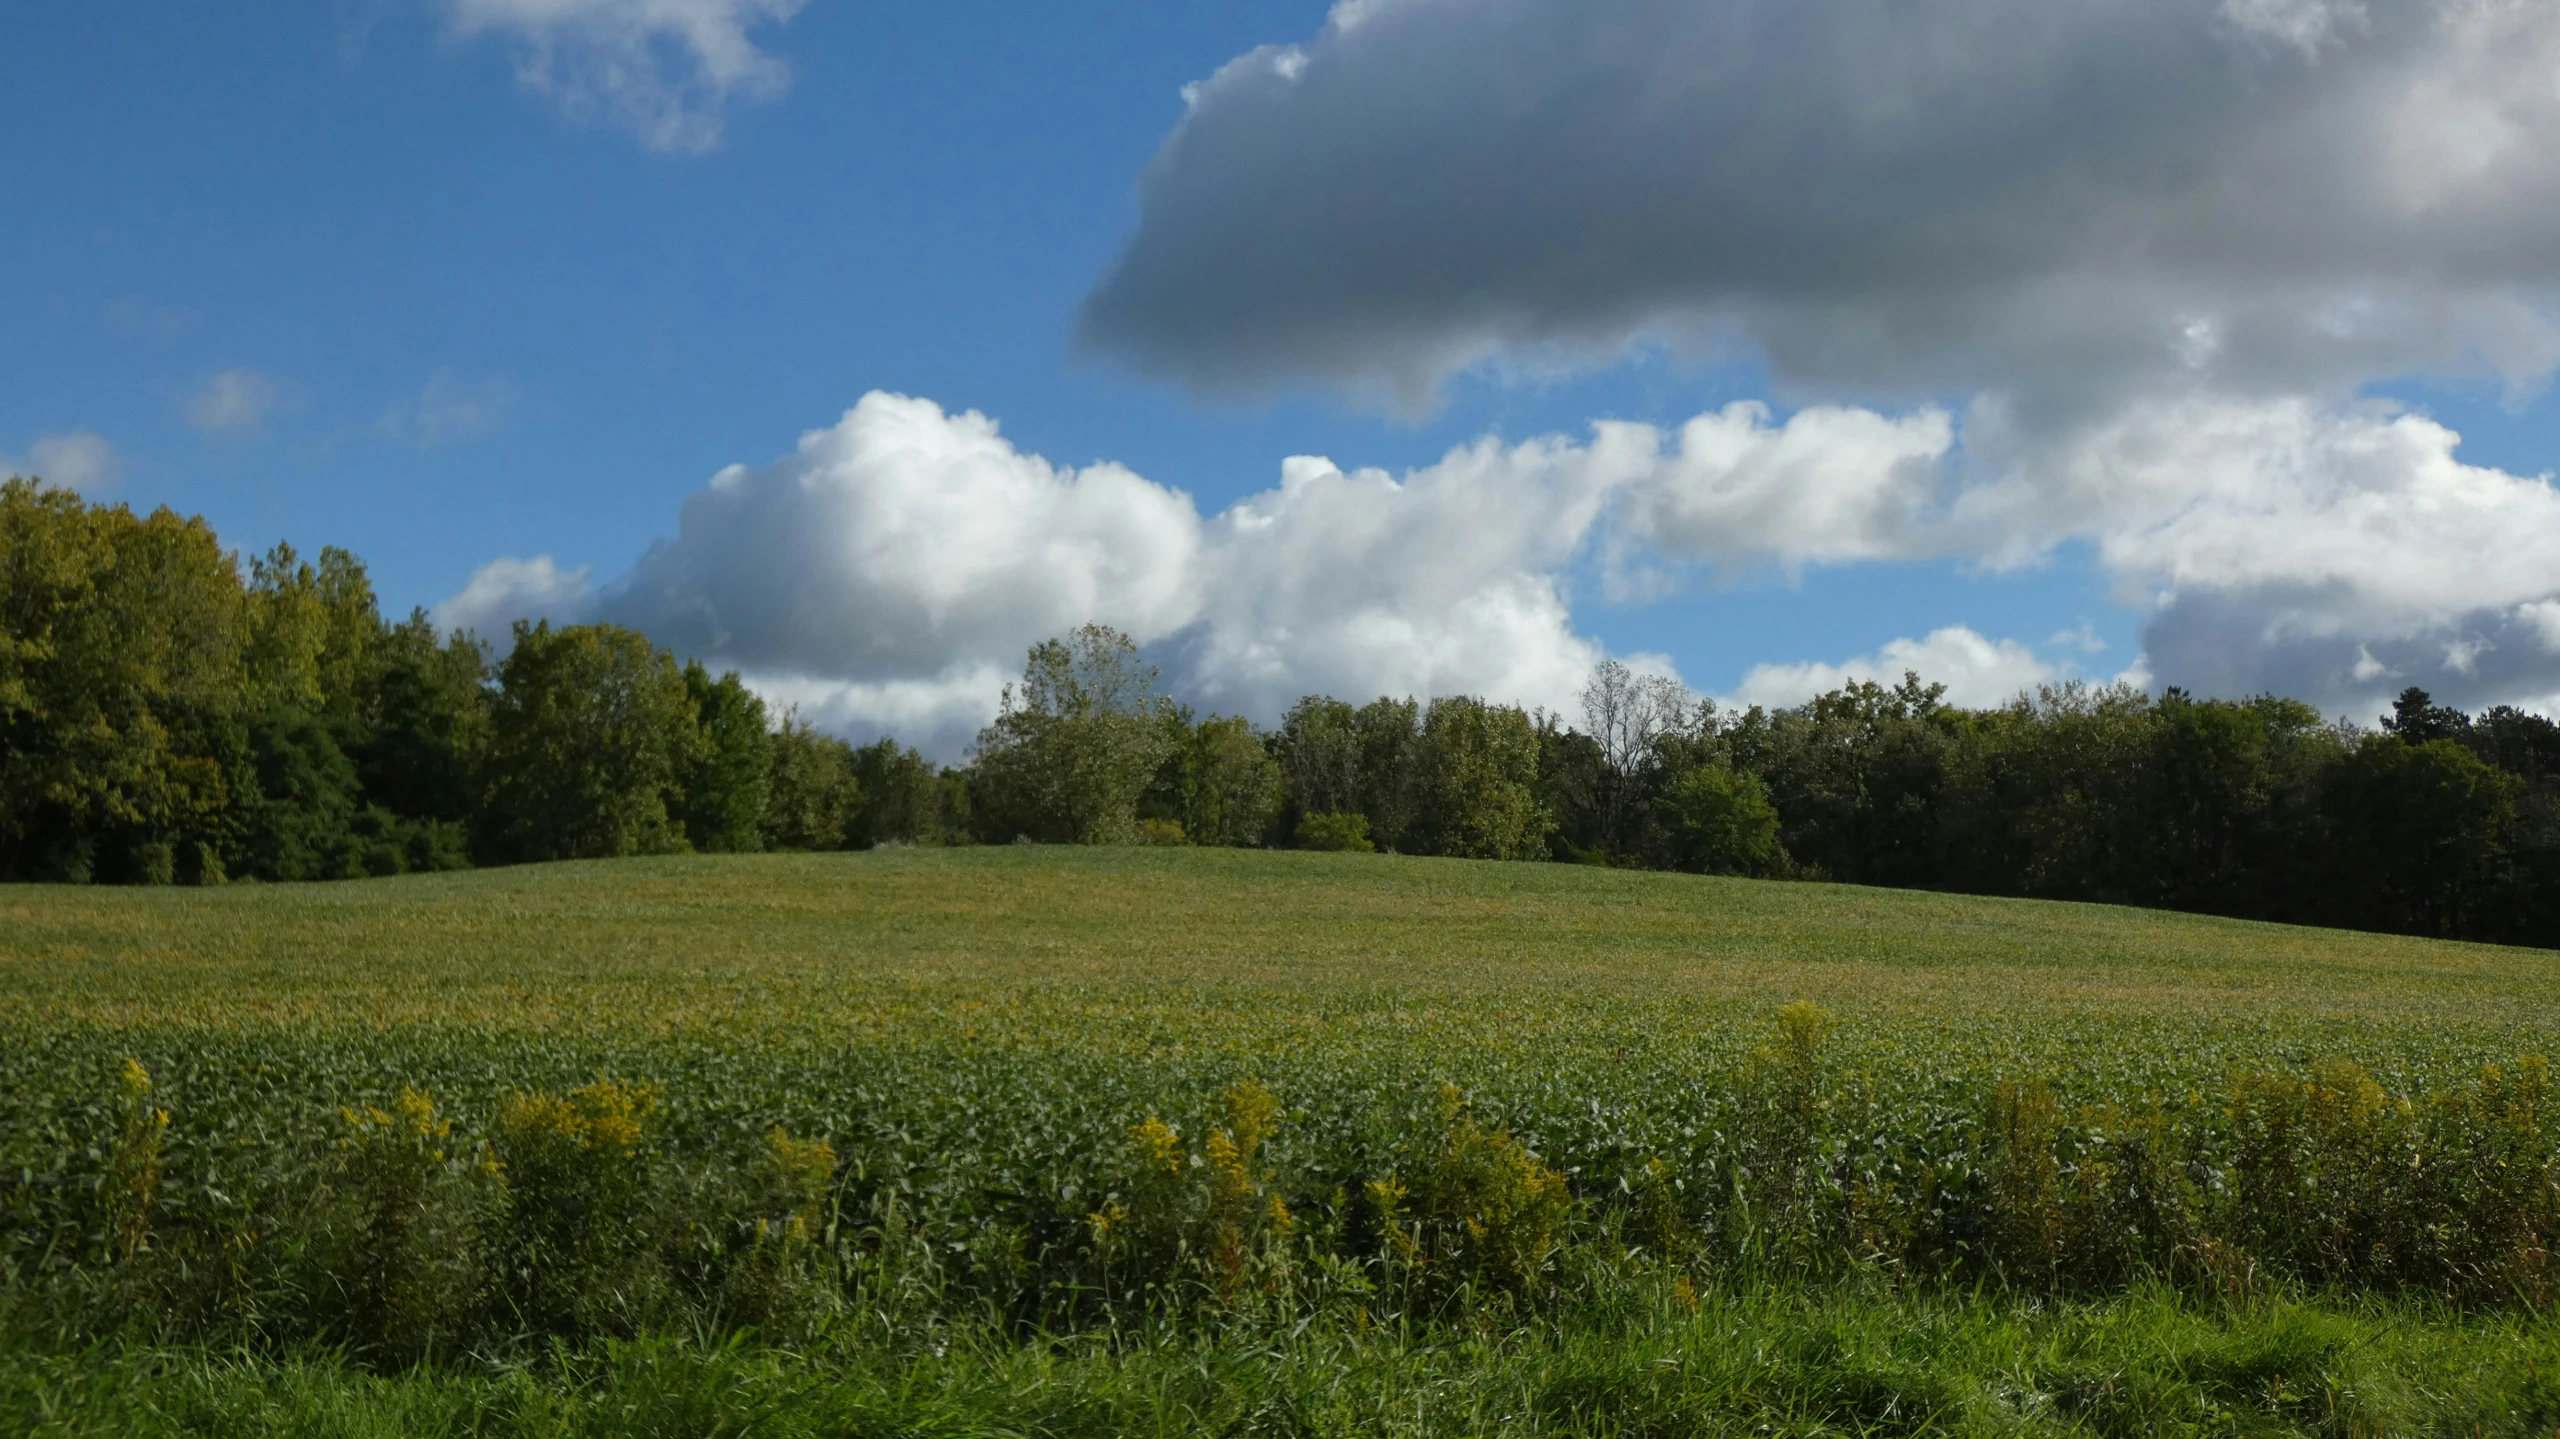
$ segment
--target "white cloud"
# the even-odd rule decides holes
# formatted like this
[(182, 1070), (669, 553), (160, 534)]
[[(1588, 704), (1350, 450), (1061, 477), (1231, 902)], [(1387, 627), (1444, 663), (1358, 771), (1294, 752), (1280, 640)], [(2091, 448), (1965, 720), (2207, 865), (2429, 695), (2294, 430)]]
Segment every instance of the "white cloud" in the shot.
[(517, 43), (519, 83), (558, 102), (575, 119), (602, 118), (631, 130), (652, 150), (701, 153), (719, 145), (729, 103), (775, 99), (790, 85), (789, 67), (757, 46), (750, 34), (760, 25), (788, 22), (805, 0), (445, 0), (451, 24), (459, 36), (503, 35)]
[(589, 568), (562, 569), (549, 554), (530, 559), (500, 558), (481, 567), (458, 593), (436, 606), (431, 615), (439, 631), (468, 630), (503, 647), (515, 620), (548, 620), (564, 624), (581, 623), (591, 617), (594, 600)]
[(1470, 692), (1564, 708), (1602, 652), (1574, 629), (1559, 571), (1585, 552), (1611, 498), (1656, 464), (1661, 437), (1644, 426), (1602, 426), (1590, 442), (1477, 443), (1400, 478), (1302, 456), (1285, 462), (1281, 484), (1204, 521), (1189, 496), (1107, 463), (1070, 471), (1016, 450), (982, 414), (948, 414), (929, 401), (875, 393), (766, 468), (729, 467), (687, 500), (676, 532), (600, 591), (545, 558), (489, 565), (436, 618), (499, 635), (519, 615), (613, 619), (750, 677), (764, 692), (848, 732), (892, 732), (952, 758), (985, 720), (1031, 644), (1091, 620), (1115, 625), (1152, 647), (1185, 695), (1267, 720), (1310, 689), (1360, 696)]
[(1203, 698), (1266, 718), (1307, 692), (1355, 695), (1476, 693), (1566, 710), (1603, 651), (1575, 630), (1558, 573), (1581, 554), (1613, 495), (1657, 465), (1658, 436), (1647, 426), (1601, 425), (1588, 445), (1547, 438), (1509, 447), (1481, 440), (1399, 480), (1375, 468), (1346, 473), (1326, 459), (1299, 456), (1284, 463), (1281, 487), (1239, 501), (1208, 527), (1201, 621), (1182, 646), (1185, 672)]
[(2399, 684), (2417, 683), (2464, 704), (2504, 702), (2560, 691), (2560, 657), (2540, 642), (2542, 606), (2560, 594), (2560, 495), (2548, 478), (2461, 463), (2456, 433), (2426, 417), (2370, 406), (2327, 408), (2302, 400), (2198, 400), (2138, 405), (2036, 452), (2016, 475), (1970, 489), (1952, 507), (1959, 539), (2012, 561), (2030, 547), (2087, 540), (2126, 603), (2146, 610), (2145, 659), (2159, 681), (2210, 694), (2283, 693), (2315, 702), (2331, 713), (2364, 717)]
[(113, 445), (100, 435), (83, 429), (66, 433), (42, 436), (31, 442), (22, 460), (0, 455), (0, 475), (23, 475), (94, 497), (113, 488), (121, 476), (123, 461)]
[[(2044, 562), (2060, 545), (2084, 545), (2147, 622), (2129, 678), (2212, 694), (2289, 693), (2357, 717), (2405, 682), (2472, 705), (2560, 693), (2560, 495), (2549, 481), (2460, 463), (2453, 432), (2417, 414), (2293, 401), (2185, 401), (2137, 407), (2059, 436), (2023, 441), (1980, 406), (1965, 419), (1813, 406), (1780, 423), (1759, 405), (1728, 406), (1676, 429), (1603, 422), (1585, 440), (1480, 441), (1400, 476), (1299, 456), (1282, 464), (1281, 483), (1204, 520), (1188, 495), (1108, 463), (1068, 470), (1016, 450), (988, 417), (876, 392), (771, 466), (727, 468), (685, 503), (677, 531), (599, 593), (546, 559), (493, 564), (439, 615), (497, 635), (516, 614), (612, 618), (749, 676), (832, 723), (930, 738), (948, 755), (983, 720), (1029, 644), (1091, 620), (1114, 624), (1153, 648), (1183, 694), (1268, 721), (1299, 694), (1474, 693), (1565, 711), (1602, 648), (1576, 625), (1568, 579), (1587, 560), (1625, 574), (1957, 557), (1991, 567)], [(1965, 703), (1992, 703), (2067, 670), (2023, 645), (1957, 627), (1847, 662), (1763, 666), (1742, 683), (1745, 700), (1798, 699), (1849, 677), (1895, 678), (1914, 667)], [(2084, 655), (2102, 647), (2086, 629), (2056, 635), (2046, 648)]]
[(213, 375), (185, 401), (184, 416), (190, 425), (207, 435), (256, 430), (281, 405), (281, 390), (271, 378), (251, 368), (232, 368)]
[(1969, 707), (1992, 707), (2067, 676), (2017, 640), (1990, 640), (1970, 628), (1958, 626), (1938, 629), (1922, 639), (1896, 638), (1873, 654), (1835, 663), (1757, 664), (1746, 674), (1731, 700), (1738, 705), (1791, 706), (1854, 681), (1871, 681), (1891, 687), (1909, 673), (1946, 686), (1948, 703)]
[(1014, 450), (993, 421), (974, 412), (946, 416), (933, 402), (874, 392), (830, 428), (805, 434), (794, 452), (760, 471), (733, 465), (685, 502), (676, 536), (653, 547), (607, 598), (606, 612), (669, 643), (755, 671), (869, 681), (940, 676), (954, 661), (1014, 660), (1032, 643), (1088, 620), (1112, 624), (1144, 640), (1166, 635), (1195, 616), (1200, 521), (1190, 498), (1109, 463), (1068, 471)]
[(449, 369), (438, 369), (429, 378), (419, 395), (387, 410), (375, 428), (387, 438), (426, 450), (488, 434), (501, 423), (516, 399), (513, 385), (501, 377), (472, 382), (457, 379)]
[(1954, 443), (1954, 424), (1944, 412), (1928, 408), (1896, 419), (1865, 409), (1818, 406), (1801, 409), (1782, 425), (1771, 425), (1769, 408), (1760, 402), (1738, 402), (1688, 421), (1678, 432), (1678, 448), (1650, 471), (1630, 495), (1626, 536), (1671, 554), (1735, 569), (1773, 562), (1788, 568), (1909, 556), (1936, 543), (1928, 537), (1943, 492), (1945, 459)]
[(777, 713), (796, 710), (803, 721), (825, 730), (868, 738), (886, 735), (946, 763), (964, 757), (978, 733), (997, 716), (1002, 687), (1020, 678), (1019, 656), (1012, 664), (962, 663), (934, 676), (876, 681), (821, 680), (799, 675), (741, 675)]

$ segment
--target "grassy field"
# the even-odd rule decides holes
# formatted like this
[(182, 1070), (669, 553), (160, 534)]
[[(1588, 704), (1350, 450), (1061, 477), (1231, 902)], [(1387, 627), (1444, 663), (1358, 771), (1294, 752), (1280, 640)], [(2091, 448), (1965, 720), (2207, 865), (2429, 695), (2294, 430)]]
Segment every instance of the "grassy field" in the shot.
[[(2553, 954), (2093, 907), (1545, 866), (1300, 853), (1015, 848), (617, 862), (227, 891), (0, 888), (0, 1215), (13, 1339), (0, 1373), (1, 1423), (62, 1432), (175, 1432), (716, 1433), (927, 1432), (2248, 1432), (2554, 1432), (2560, 1354), (2541, 1257), (2560, 1220), (2540, 1067), (2560, 1025), (2560, 964)], [(485, 1256), (428, 1302), (442, 1249)], [(631, 1400), (654, 1384), (732, 1397), (729, 1401)], [(430, 1308), (459, 1342), (399, 1329)]]

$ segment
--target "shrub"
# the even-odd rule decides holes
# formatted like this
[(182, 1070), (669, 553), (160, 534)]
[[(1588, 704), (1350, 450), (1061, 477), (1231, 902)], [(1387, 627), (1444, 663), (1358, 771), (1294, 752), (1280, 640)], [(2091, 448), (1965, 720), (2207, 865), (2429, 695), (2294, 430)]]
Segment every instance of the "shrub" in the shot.
[(1365, 1184), (1365, 1194), (1391, 1275), (1431, 1299), (1446, 1299), (1462, 1289), (1524, 1296), (1536, 1286), (1572, 1212), (1572, 1202), (1564, 1178), (1504, 1131), (1479, 1124), (1455, 1086), (1445, 1086), (1437, 1097), (1435, 1130), (1399, 1169)]
[(429, 1096), (405, 1086), (389, 1111), (371, 1106), (341, 1110), (348, 1131), (340, 1141), (334, 1212), (324, 1260), (339, 1310), (339, 1326), (356, 1344), (390, 1367), (401, 1366), (454, 1349), (471, 1332), (485, 1298), (487, 1232), (502, 1215), (498, 1165), (483, 1146), (459, 1144)]
[(518, 1095), (502, 1106), (495, 1128), (495, 1151), (507, 1185), (510, 1207), (504, 1281), (522, 1322), (543, 1332), (628, 1328), (645, 1313), (655, 1285), (640, 1219), (652, 1174), (648, 1129), (661, 1107), (656, 1090), (599, 1080), (566, 1096)]
[(119, 1073), (115, 1131), (110, 1140), (102, 1195), (107, 1246), (114, 1258), (130, 1262), (148, 1248), (165, 1165), (163, 1145), (170, 1118), (168, 1111), (150, 1102), (154, 1086), (148, 1071), (136, 1060), (127, 1057)]
[(2059, 1106), (2049, 1086), (2038, 1079), (2023, 1084), (2003, 1078), (1995, 1088), (1990, 1140), (1990, 1190), (1992, 1255), (1997, 1266), (2026, 1282), (2049, 1285), (2062, 1259), (2064, 1239), (2060, 1166), (2056, 1153)]
[(1259, 1161), (1280, 1114), (1277, 1099), (1259, 1083), (1248, 1080), (1230, 1086), (1221, 1097), (1221, 1124), (1212, 1127), (1200, 1154), (1194, 1155), (1178, 1131), (1154, 1116), (1132, 1127), (1121, 1183), (1087, 1219), (1094, 1255), (1103, 1268), (1108, 1289), (1115, 1275), (1121, 1291), (1183, 1302), (1188, 1285), (1225, 1303), (1287, 1292), (1290, 1279), (1289, 1243), (1296, 1230), (1294, 1215)]
[(1738, 1097), (1725, 1224), (1727, 1242), (1743, 1253), (1793, 1263), (1832, 1248), (1822, 1231), (1841, 1216), (1825, 1209), (1826, 1201), (1841, 1198), (1837, 1177), (1820, 1164), (1820, 1141), (1829, 1119), (1829, 1100), (1824, 1091), (1824, 1056), (1837, 1020), (1815, 1002), (1797, 1000), (1779, 1008), (1777, 1042), (1755, 1053)]
[(785, 1337), (798, 1332), (835, 1306), (839, 1294), (827, 1252), (832, 1232), (837, 1152), (824, 1141), (799, 1141), (776, 1126), (747, 1175), (749, 1211), (745, 1217), (745, 1237), (721, 1282), (721, 1310), (726, 1320)]
[(1306, 814), (1299, 821), (1295, 835), (1298, 846), (1306, 850), (1367, 853), (1373, 851), (1368, 819), (1364, 814), (1327, 812)]

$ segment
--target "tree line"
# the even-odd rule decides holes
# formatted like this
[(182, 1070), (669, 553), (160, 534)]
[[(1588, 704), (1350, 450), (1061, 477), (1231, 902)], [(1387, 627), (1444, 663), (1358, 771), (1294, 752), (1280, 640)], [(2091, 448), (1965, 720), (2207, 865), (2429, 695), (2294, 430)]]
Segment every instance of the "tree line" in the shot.
[(0, 879), (130, 883), (324, 879), (543, 860), (645, 854), (1029, 841), (1270, 846), (1586, 863), (2125, 903), (2275, 920), (2560, 945), (2560, 726), (2508, 707), (2469, 716), (2410, 689), (2374, 730), (2328, 722), (2306, 704), (2270, 696), (2232, 702), (2068, 683), (1987, 711), (1949, 706), (1939, 685), (1854, 683), (1793, 708), (1730, 710), (1610, 661), (1584, 690), (1579, 721), (1468, 697), (1300, 700), (1271, 731), (1177, 702), (1126, 637), (1097, 626), (1037, 646), (965, 765), (944, 768), (889, 739), (857, 747), (770, 709), (750, 690), (614, 625), (518, 625), (503, 659), (475, 635), (440, 632), (423, 612), (386, 622), (361, 563), (337, 548), (308, 561), (285, 545), (241, 565), (202, 520), (86, 503), (73, 493), (15, 479), (0, 487)]

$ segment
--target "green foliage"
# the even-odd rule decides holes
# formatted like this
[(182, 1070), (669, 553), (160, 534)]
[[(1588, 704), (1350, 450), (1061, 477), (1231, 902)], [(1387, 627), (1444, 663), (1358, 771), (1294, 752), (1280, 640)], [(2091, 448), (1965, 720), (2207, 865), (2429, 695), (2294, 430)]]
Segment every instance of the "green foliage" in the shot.
[(518, 1322), (538, 1332), (629, 1331), (649, 1315), (658, 1277), (641, 1221), (652, 1178), (651, 1127), (663, 1107), (655, 1089), (600, 1080), (564, 1095), (521, 1094), (510, 1097), (496, 1115), (492, 1145), (509, 1200), (500, 1279)]
[(683, 825), (689, 844), (699, 852), (751, 852), (763, 846), (762, 830), (777, 758), (764, 704), (732, 672), (714, 679), (697, 660), (684, 667), (684, 683), (701, 739), (684, 776)]
[(1354, 706), (1328, 697), (1306, 696), (1289, 710), (1275, 736), (1274, 749), (1288, 796), (1306, 813), (1343, 813), (1358, 810), (1363, 799), (1361, 738)]
[(2516, 817), (2521, 783), (2449, 737), (2412, 745), (2394, 736), (2369, 738), (2349, 752), (2325, 777), (2323, 805), (2331, 837), (2335, 911), (2359, 926), (2440, 935), (2468, 934), (2494, 907), (2507, 880), (2504, 836)]
[(1507, 1132), (1481, 1124), (1455, 1086), (1443, 1086), (1433, 1105), (1433, 1121), (1392, 1171), (1363, 1185), (1368, 1220), (1379, 1237), (1382, 1257), (1395, 1281), (1439, 1298), (1469, 1293), (1527, 1295), (1543, 1282), (1547, 1266), (1572, 1216), (1573, 1202), (1565, 1178)]
[(1063, 640), (1049, 640), (1031, 649), (1021, 685), (1006, 688), (1000, 717), (977, 738), (972, 817), (982, 837), (999, 843), (1019, 837), (1044, 842), (1099, 844), (1127, 842), (1135, 837), (1140, 799), (1169, 753), (1162, 720), (1167, 705), (1155, 694), (1156, 670), (1142, 664), (1129, 637), (1106, 627), (1088, 624)]
[(938, 1439), (1113, 1439), (1129, 1435), (1304, 1435), (1332, 1439), (1575, 1439), (1652, 1435), (2150, 1436), (2543, 1435), (2560, 1419), (2560, 1328), (2544, 1315), (2466, 1315), (2427, 1304), (2299, 1296), (2217, 1304), (2154, 1288), (2103, 1301), (2021, 1305), (2008, 1296), (1857, 1284), (1817, 1287), (1666, 1283), (1640, 1273), (1615, 1280), (1547, 1323), (1364, 1326), (1359, 1309), (1264, 1325), (1236, 1315), (1200, 1332), (1018, 1334), (986, 1320), (912, 1333), (875, 1320), (843, 1325), (815, 1340), (768, 1346), (672, 1335), (569, 1347), (533, 1363), (481, 1363), (380, 1374), (328, 1351), (254, 1354), (126, 1342), (68, 1354), (34, 1347), (0, 1350), (0, 1424), (53, 1439), (270, 1439), (270, 1435), (621, 1439), (742, 1433), (772, 1439), (928, 1434)]
[(1361, 707), (1324, 697), (1302, 698), (1285, 718), (1271, 748), (1281, 769), (1289, 811), (1297, 814), (1357, 814), (1367, 821), (1369, 837), (1377, 847), (1393, 849), (1404, 843), (1415, 816), (1421, 785), (1419, 728), (1421, 709), (1414, 701), (1381, 698)]
[(370, 582), (361, 564), (345, 551), (324, 547), (318, 569), (302, 561), (291, 545), (280, 543), (266, 555), (253, 560), (245, 595), (245, 643), (243, 660), (252, 707), (302, 709), (344, 728), (359, 723), (365, 702), (378, 682), (383, 630)]
[(355, 753), (367, 793), (396, 814), (441, 823), (462, 824), (471, 818), (474, 780), (488, 740), (488, 652), (476, 638), (458, 633), (441, 639), (422, 609), (383, 635), (380, 676), (368, 721), (369, 736)]
[(1422, 804), (1415, 822), (1417, 846), (1424, 852), (1469, 858), (1522, 859), (1542, 855), (1554, 819), (1539, 805), (1535, 785), (1539, 750), (1537, 731), (1528, 715), (1517, 709), (1462, 697), (1434, 699), (1424, 714), (1416, 752)]
[(378, 1362), (391, 1369), (449, 1354), (485, 1322), (491, 1276), (487, 1249), (505, 1220), (502, 1173), (484, 1145), (461, 1144), (429, 1096), (404, 1087), (388, 1110), (368, 1105), (342, 1109), (344, 1127), (323, 1230), (319, 1307), (333, 1312), (331, 1326)]
[(1095, 1274), (1106, 1298), (1141, 1308), (1182, 1309), (1202, 1300), (1230, 1310), (1263, 1306), (1288, 1297), (1296, 1275), (1296, 1220), (1263, 1156), (1280, 1114), (1278, 1098), (1255, 1080), (1229, 1084), (1220, 1100), (1219, 1119), (1199, 1151), (1192, 1151), (1179, 1130), (1152, 1115), (1128, 1129), (1122, 1166), (1100, 1204), (1083, 1219)]
[(2534, 1313), (2560, 1226), (2560, 1121), (2538, 1053), (2560, 1038), (2550, 966), (2533, 954), (2098, 909), (1575, 868), (1309, 854), (1007, 849), (704, 857), (469, 875), (431, 885), (145, 893), (21, 889), (0, 896), (16, 946), (0, 1023), (0, 1308), (76, 1342), (137, 1322), (166, 1337), (248, 1347), (339, 1345), (375, 1364), (670, 1328), (822, 1339), (840, 1325), (884, 1325), (917, 1348), (961, 1328), (1191, 1335), (1233, 1324), (1537, 1327), (1653, 1287), (1846, 1281), (1907, 1294), (1978, 1287), (2064, 1304), (2164, 1284), (2205, 1302), (2270, 1303), (2296, 1284)]
[(1738, 718), (1723, 737), (1736, 767), (1758, 773), (1783, 820), (1779, 840), (1792, 858), (1825, 875), (1895, 886), (1924, 882), (1937, 874), (1943, 852), (1940, 822), (1946, 763), (1961, 717), (1943, 704), (1943, 688), (1909, 675), (1892, 690), (1860, 680), (1793, 710), (1765, 716), (1755, 709)]
[(170, 1120), (168, 1112), (152, 1103), (153, 1082), (146, 1068), (128, 1056), (120, 1069), (113, 1107), (113, 1129), (106, 1146), (105, 1174), (99, 1192), (102, 1199), (104, 1252), (115, 1261), (130, 1264), (148, 1249), (165, 1169), (164, 1141)]
[(349, 879), (366, 873), (355, 824), (361, 793), (355, 764), (343, 753), (329, 727), (309, 710), (280, 707), (261, 712), (250, 721), (249, 748), (254, 777), (239, 849), (240, 872), (268, 880)]
[(1757, 775), (1710, 763), (1691, 770), (1672, 786), (1664, 801), (1667, 814), (1677, 833), (1683, 867), (1704, 873), (1761, 876), (1785, 871), (1788, 858), (1778, 839), (1780, 819)]
[(88, 506), (74, 494), (12, 479), (0, 485), (0, 743), (0, 877), (152, 882), (219, 873), (238, 716), (247, 701), (240, 659), (246, 635), (239, 577), (208, 526), (162, 510), (140, 519), (123, 507)]
[(864, 813), (866, 793), (857, 775), (855, 751), (845, 741), (816, 731), (789, 712), (771, 736), (771, 768), (761, 818), (763, 848), (818, 851), (846, 848), (857, 817)]
[(1238, 847), (1257, 846), (1265, 842), (1285, 802), (1279, 766), (1250, 724), (1241, 718), (1212, 717), (1195, 723), (1187, 711), (1168, 706), (1160, 718), (1167, 753), (1143, 805), (1150, 819), (1175, 823), (1190, 843)]
[(850, 831), (856, 847), (868, 848), (886, 844), (937, 845), (965, 840), (970, 813), (968, 775), (940, 771), (917, 752), (884, 738), (853, 751), (853, 765), (862, 798)]
[(1373, 851), (1367, 817), (1358, 813), (1311, 812), (1301, 816), (1294, 837), (1299, 848), (1317, 851), (1369, 853)]
[(499, 690), (492, 704), (480, 815), (488, 852), (509, 860), (584, 858), (670, 852), (686, 847), (681, 823), (686, 784), (707, 752), (693, 698), (674, 660), (635, 631), (605, 625), (552, 628), (546, 623), (516, 625), (513, 648), (499, 668)]
[(778, 729), (737, 675), (714, 676), (614, 627), (527, 627), (497, 671), (476, 636), (439, 634), (423, 612), (387, 626), (361, 563), (329, 547), (313, 563), (283, 544), (241, 566), (200, 520), (89, 504), (70, 493), (15, 479), (0, 487), (0, 879), (151, 884), (347, 878), (525, 860), (1017, 840), (1242, 847), (1339, 842), (1341, 816), (1358, 816), (1374, 849), (1448, 857), (1557, 860), (2155, 906), (2261, 919), (2560, 945), (2560, 724), (2506, 707), (2472, 716), (2408, 689), (2372, 735), (2275, 696), (2226, 701), (2063, 683), (1987, 711), (1955, 710), (1923, 679), (1853, 683), (1794, 708), (1724, 713), (1671, 682), (1604, 661), (1584, 690), (1581, 730), (1476, 697), (1303, 699), (1266, 735), (1244, 717), (1198, 717), (1164, 697), (1128, 637), (1095, 625), (1036, 646), (967, 768), (946, 771), (887, 737), (854, 750), (787, 717)]

